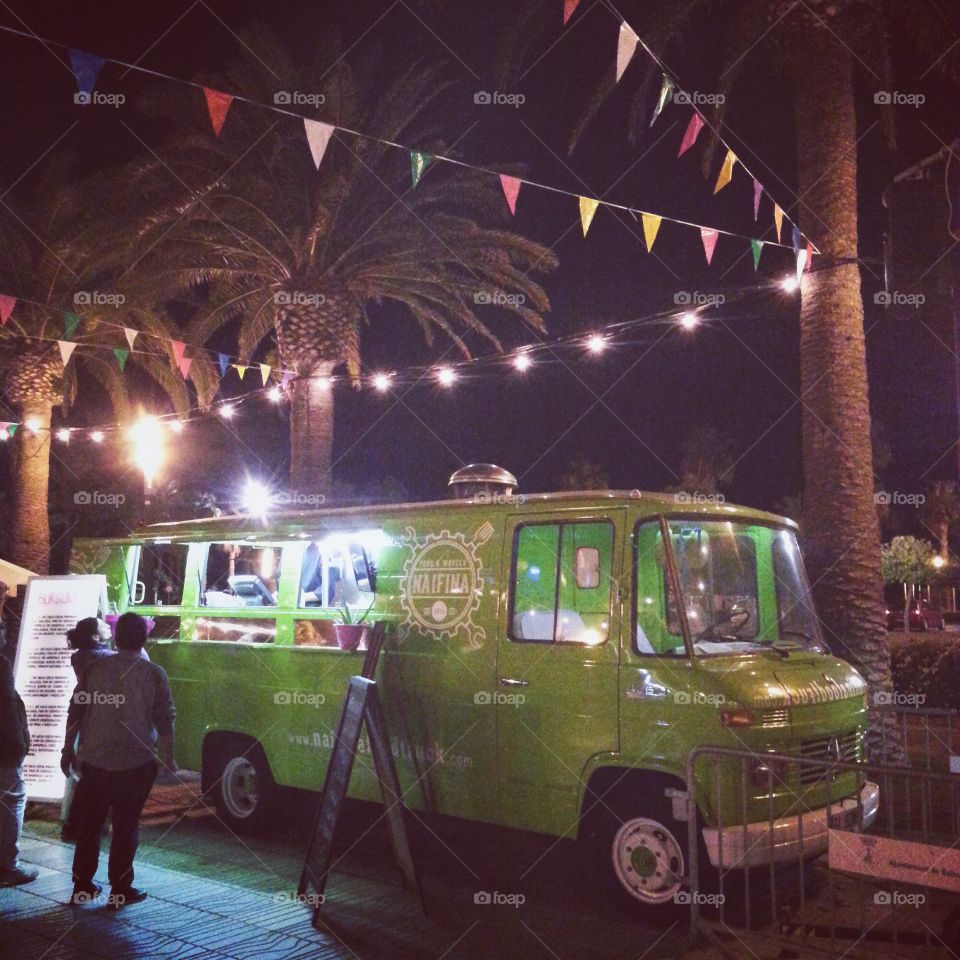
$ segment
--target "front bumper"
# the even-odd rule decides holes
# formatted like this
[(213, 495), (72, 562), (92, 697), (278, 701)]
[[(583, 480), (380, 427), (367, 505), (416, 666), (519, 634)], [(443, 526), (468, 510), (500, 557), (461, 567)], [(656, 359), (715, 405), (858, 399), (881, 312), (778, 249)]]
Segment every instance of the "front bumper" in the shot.
[(877, 784), (868, 781), (862, 786), (859, 801), (853, 796), (826, 807), (771, 821), (762, 821), (719, 828), (703, 828), (703, 836), (711, 864), (720, 869), (743, 868), (807, 859), (827, 852), (829, 829), (853, 829), (857, 828), (858, 810), (862, 809), (859, 827), (866, 830), (876, 819), (879, 806), (879, 789)]

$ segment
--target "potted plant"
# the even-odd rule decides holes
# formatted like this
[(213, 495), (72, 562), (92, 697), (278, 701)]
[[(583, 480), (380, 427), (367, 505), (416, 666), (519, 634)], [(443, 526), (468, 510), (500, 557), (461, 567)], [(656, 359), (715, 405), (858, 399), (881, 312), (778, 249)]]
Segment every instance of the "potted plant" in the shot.
[(364, 622), (371, 609), (372, 605), (360, 613), (352, 612), (345, 602), (337, 613), (339, 619), (334, 624), (334, 630), (338, 645), (343, 650), (355, 650), (359, 647), (367, 629)]

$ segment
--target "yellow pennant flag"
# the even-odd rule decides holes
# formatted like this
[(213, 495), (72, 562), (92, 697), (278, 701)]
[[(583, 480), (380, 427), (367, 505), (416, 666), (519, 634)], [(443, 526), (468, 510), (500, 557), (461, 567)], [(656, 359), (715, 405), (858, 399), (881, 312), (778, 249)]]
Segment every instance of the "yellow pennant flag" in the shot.
[(248, 368), (246, 365), (234, 364), (236, 370), (237, 370), (240, 380), (242, 380)]
[(728, 184), (732, 178), (733, 169), (737, 159), (732, 150), (728, 149), (727, 153), (717, 179), (713, 193), (716, 194)]
[(645, 240), (648, 252), (652, 250), (653, 245), (661, 224), (662, 216), (642, 212), (641, 216)]
[(774, 216), (778, 243), (781, 239), (782, 224), (784, 215), (783, 210), (778, 205), (774, 204)]
[(586, 236), (591, 223), (599, 204), (599, 200), (581, 196), (579, 200), (580, 213), (583, 232), (583, 235)]
[(260, 363), (259, 366), (262, 378), (263, 384), (265, 387), (269, 380), (271, 369), (271, 365), (264, 363)]

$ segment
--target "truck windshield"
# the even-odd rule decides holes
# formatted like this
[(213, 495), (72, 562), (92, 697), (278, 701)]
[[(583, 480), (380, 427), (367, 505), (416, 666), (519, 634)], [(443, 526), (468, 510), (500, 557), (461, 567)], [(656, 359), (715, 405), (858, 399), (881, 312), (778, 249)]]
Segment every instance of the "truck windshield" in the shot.
[[(823, 641), (795, 536), (791, 531), (752, 524), (721, 521), (671, 520), (668, 525), (679, 575), (680, 589), (695, 653), (704, 655), (749, 652), (769, 648), (785, 652), (789, 650), (823, 650)], [(665, 628), (662, 635), (662, 649), (650, 651), (685, 655), (679, 612), (658, 530), (656, 553), (662, 592)]]

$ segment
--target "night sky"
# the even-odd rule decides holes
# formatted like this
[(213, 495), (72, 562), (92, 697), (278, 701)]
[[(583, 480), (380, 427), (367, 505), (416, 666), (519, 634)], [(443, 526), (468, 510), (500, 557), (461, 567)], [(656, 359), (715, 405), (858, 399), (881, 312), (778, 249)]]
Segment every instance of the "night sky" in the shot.
[[(550, 296), (549, 337), (573, 334), (671, 309), (678, 292), (722, 293), (729, 299), (693, 335), (663, 324), (637, 329), (600, 359), (571, 347), (521, 377), (506, 367), (483, 367), (447, 392), (430, 383), (384, 396), (338, 387), (335, 478), (349, 491), (393, 482), (415, 499), (443, 495), (448, 474), (465, 461), (492, 460), (517, 473), (523, 491), (553, 489), (572, 459), (584, 455), (605, 468), (612, 486), (656, 489), (675, 482), (682, 441), (696, 425), (713, 424), (732, 436), (740, 456), (728, 499), (769, 508), (800, 489), (801, 468), (797, 300), (781, 293), (776, 282), (793, 267), (789, 251), (767, 250), (755, 275), (747, 242), (721, 238), (712, 267), (706, 267), (698, 233), (664, 223), (653, 256), (645, 253), (640, 225), (601, 209), (584, 240), (575, 200), (524, 188), (514, 226), (557, 251), (561, 267), (544, 281)], [(348, 2), (96, 4), (50, 9), (14, 0), (0, 12), (0, 24), (228, 90), (258, 54), (237, 41), (237, 34), (264, 21), (288, 40), (295, 54), (331, 31), (339, 31), (348, 59), (375, 50), (385, 78), (412, 60), (444, 64), (455, 84), (434, 110), (433, 129), (464, 160), (520, 172), (532, 180), (760, 237), (774, 234), (769, 198), (753, 226), (751, 181), (740, 172), (718, 198), (711, 196), (721, 153), (708, 180), (699, 171), (702, 146), (675, 158), (690, 110), (671, 104), (635, 144), (628, 139), (628, 110), (651, 61), (639, 50), (618, 91), (604, 105), (571, 155), (566, 145), (603, 73), (613, 71), (618, 21), (607, 5), (584, 0), (572, 22), (561, 31), (561, 1), (538, 4), (546, 21), (532, 32), (523, 58), (504, 72), (504, 52), (518, 28), (516, 3), (453, 4)], [(879, 85), (864, 69), (858, 73), (861, 242), (873, 408), (894, 452), (885, 480), (892, 489), (919, 490), (932, 478), (953, 476), (956, 414), (951, 325), (942, 308), (915, 315), (874, 305), (874, 294), (883, 289), (886, 213), (880, 197), (895, 175), (957, 136), (956, 90), (894, 36), (897, 89), (924, 93), (926, 104), (898, 111), (899, 151), (885, 147), (873, 95)], [(155, 82), (106, 65), (97, 89), (128, 94), (122, 117), (73, 106), (74, 80), (62, 52), (0, 33), (5, 123), (0, 168), (4, 217), (36, 187), (30, 168), (47, 149), (71, 151), (82, 170), (144, 159), (144, 151), (120, 120), (176, 164), (176, 153), (161, 122), (137, 109)], [(775, 41), (768, 38), (748, 56), (730, 103), (730, 143), (790, 214), (795, 215), (791, 99)], [(286, 470), (283, 415), (260, 400), (249, 401), (234, 428), (242, 443), (214, 423), (188, 431), (183, 444), (201, 439), (207, 458), (180, 457), (171, 476), (208, 488), (224, 502), (232, 498), (243, 474), (283, 477)], [(428, 349), (399, 306), (374, 307), (363, 341), (364, 363), (370, 370), (456, 359), (442, 341)], [(666, 58), (689, 90), (716, 90), (718, 24), (710, 16), (693, 20)], [(906, 217), (913, 256), (938, 256), (948, 245), (941, 165), (936, 170), (927, 217)], [(70, 492), (81, 475), (114, 470), (120, 451), (101, 450), (99, 464), (79, 450), (57, 451), (69, 464), (54, 465), (54, 482)], [(70, 415), (70, 424), (99, 424), (109, 419), (100, 396), (89, 392)], [(522, 107), (474, 104), (477, 90), (524, 94)], [(491, 323), (510, 347), (531, 342), (517, 324), (491, 314)], [(199, 93), (182, 87), (183, 114), (210, 128)], [(642, 33), (656, 5), (623, 2), (619, 8)], [(0, 399), (0, 418), (12, 419), (10, 408)], [(646, 96), (651, 108), (659, 77)]]

